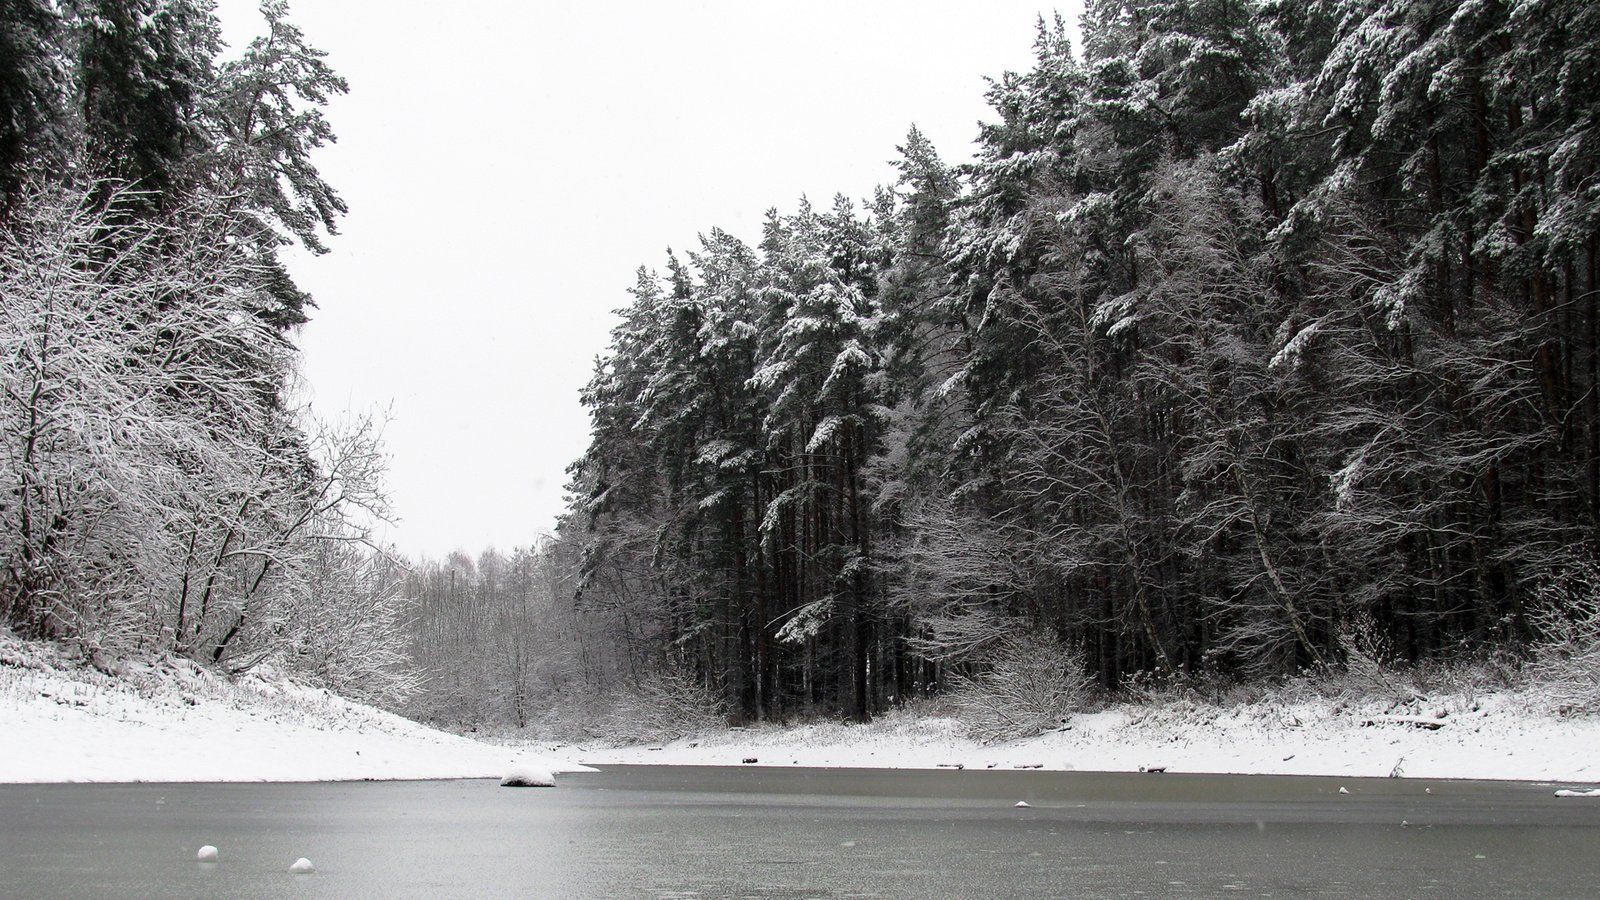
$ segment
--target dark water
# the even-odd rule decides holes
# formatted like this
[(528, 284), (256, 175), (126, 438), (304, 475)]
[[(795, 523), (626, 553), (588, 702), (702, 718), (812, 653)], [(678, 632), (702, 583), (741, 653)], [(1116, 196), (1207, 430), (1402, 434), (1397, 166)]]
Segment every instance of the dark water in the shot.
[[(372, 898), (498, 897), (930, 897), (1342, 896), (1351, 897), (1600, 897), (1600, 801), (1555, 799), (1550, 785), (1472, 782), (1069, 773), (614, 767), (601, 774), (564, 776), (556, 789), (505, 789), (486, 781), (386, 783), (0, 786), (0, 897), (302, 897)], [(220, 847), (219, 864), (197, 864), (194, 852), (205, 842)], [(316, 862), (314, 875), (292, 875), (286, 869), (300, 855)]]

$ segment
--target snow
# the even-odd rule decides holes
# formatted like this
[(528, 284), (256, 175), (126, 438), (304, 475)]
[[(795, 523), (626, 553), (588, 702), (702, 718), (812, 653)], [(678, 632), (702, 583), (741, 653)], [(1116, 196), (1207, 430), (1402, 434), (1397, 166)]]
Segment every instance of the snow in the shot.
[(524, 764), (512, 768), (502, 779), (500, 785), (506, 787), (555, 787), (555, 776), (546, 769)]
[(197, 861), (204, 863), (214, 863), (218, 861), (219, 855), (218, 849), (215, 846), (207, 844), (200, 847), (197, 853)]
[(1562, 789), (1554, 792), (1554, 796), (1560, 798), (1600, 798), (1600, 789), (1586, 790), (1580, 790)]
[(182, 659), (126, 664), (113, 674), (76, 664), (49, 646), (23, 643), (0, 630), (0, 783), (79, 782), (130, 782), (307, 781), (498, 778), (517, 766), (553, 772), (587, 771), (583, 766), (440, 732), (391, 714), (265, 673), (228, 680)]
[(1183, 772), (1550, 781), (1573, 789), (1560, 796), (1600, 797), (1599, 718), (1554, 716), (1539, 696), (1511, 689), (1393, 700), (1281, 699), (1227, 705), (1168, 699), (1149, 705), (1120, 704), (1073, 716), (1063, 729), (1027, 739), (985, 745), (969, 737), (961, 723), (930, 707), (889, 713), (863, 726), (831, 722), (714, 730), (660, 743), (616, 747), (482, 742), (456, 736), (266, 673), (227, 680), (182, 659), (123, 664), (113, 674), (73, 663), (56, 650), (18, 641), (0, 629), (0, 782), (291, 781), (487, 778), (593, 771), (580, 764), (713, 765)]
[(311, 861), (304, 857), (300, 857), (289, 867), (289, 871), (296, 874), (309, 874), (315, 872), (314, 867)]
[(660, 745), (565, 748), (577, 760), (600, 767), (611, 764), (734, 765), (754, 757), (771, 766), (1080, 770), (1084, 771), (1265, 774), (1521, 780), (1600, 784), (1600, 719), (1542, 714), (1539, 699), (1509, 690), (1406, 701), (1315, 699), (1218, 706), (1180, 699), (1147, 706), (1124, 704), (1073, 716), (1064, 729), (1036, 737), (985, 745), (969, 738), (958, 720), (937, 715), (896, 712), (864, 725), (821, 723), (791, 726), (762, 725), (691, 735)]

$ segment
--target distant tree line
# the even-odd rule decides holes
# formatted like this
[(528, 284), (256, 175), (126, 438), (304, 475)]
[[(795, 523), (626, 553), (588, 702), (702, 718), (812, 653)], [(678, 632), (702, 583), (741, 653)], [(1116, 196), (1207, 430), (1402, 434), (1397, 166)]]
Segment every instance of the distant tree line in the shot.
[(1138, 673), (1264, 676), (1339, 662), (1351, 623), (1370, 621), (1402, 661), (1522, 647), (1540, 586), (1571, 577), (1596, 559), (1600, 509), (1600, 4), (1424, 0), (1089, 0), (1078, 54), (1059, 19), (1039, 26), (1033, 69), (994, 79), (974, 163), (948, 167), (915, 129), (899, 149), (898, 180), (866, 202), (771, 213), (755, 246), (717, 229), (639, 278), (583, 398), (594, 418), (591, 448), (572, 468), (572, 507), (550, 552), (570, 561), (571, 589), (548, 602), (606, 652), (613, 680), (680, 674), (716, 689), (736, 720), (813, 712), (864, 717), (976, 668), (1013, 638), (1046, 639), (1108, 687)]
[(312, 305), (281, 264), (280, 251), (296, 242), (317, 253), (346, 207), (310, 159), (333, 135), (320, 107), (346, 86), (289, 20), (284, 0), (262, 2), (266, 32), (234, 56), (224, 56), (213, 2), (199, 0), (0, 0), (0, 581), (0, 621), (26, 637), (70, 640), (91, 651), (171, 651), (236, 671), (270, 659), (359, 696), (397, 697), (410, 687), (397, 608), (399, 570), (364, 548), (370, 517), (385, 514), (380, 423), (364, 417), (341, 427), (319, 426), (289, 402), (297, 355), (290, 336)]
[(595, 630), (577, 627), (569, 602), (571, 587), (551, 544), (514, 550), (509, 556), (491, 548), (475, 558), (458, 551), (441, 560), (423, 559), (412, 561), (402, 585), (411, 640), (408, 650), (425, 679), (421, 690), (402, 710), (418, 719), (460, 727), (497, 723), (524, 727), (545, 719), (551, 705), (564, 696), (586, 701), (615, 680), (594, 670), (592, 659), (611, 653), (611, 647), (591, 644)]
[(716, 725), (721, 717), (721, 699), (686, 672), (661, 667), (661, 646), (651, 640), (652, 626), (634, 621), (637, 603), (572, 603), (580, 562), (573, 543), (548, 539), (507, 553), (490, 548), (474, 557), (458, 550), (441, 559), (412, 559), (400, 584), (402, 616), (409, 639), (406, 650), (418, 680), (417, 690), (395, 709), (414, 718), (455, 729), (513, 727), (570, 739), (591, 735), (614, 739), (658, 739)]

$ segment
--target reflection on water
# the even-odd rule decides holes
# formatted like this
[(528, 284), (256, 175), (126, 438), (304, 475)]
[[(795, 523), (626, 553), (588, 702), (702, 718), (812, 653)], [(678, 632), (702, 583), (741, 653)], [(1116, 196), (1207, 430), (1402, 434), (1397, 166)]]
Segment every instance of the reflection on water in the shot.
[[(1471, 782), (1020, 772), (911, 772), (756, 769), (618, 769), (564, 778), (555, 790), (506, 790), (491, 781), (264, 785), (0, 786), (0, 895), (20, 897), (645, 897), (674, 898), (1190, 896), (1591, 897), (1600, 883), (1600, 801), (1555, 800), (1550, 786)], [(221, 848), (218, 864), (197, 863), (196, 849), (207, 842)], [(287, 867), (300, 855), (316, 863), (315, 875), (292, 876)]]

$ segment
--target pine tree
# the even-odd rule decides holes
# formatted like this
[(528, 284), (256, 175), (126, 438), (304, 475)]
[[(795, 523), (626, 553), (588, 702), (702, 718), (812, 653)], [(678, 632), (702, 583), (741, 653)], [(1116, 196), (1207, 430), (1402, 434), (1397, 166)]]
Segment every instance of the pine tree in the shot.
[(295, 285), (278, 257), (278, 250), (295, 240), (312, 253), (327, 253), (321, 234), (337, 234), (337, 220), (348, 208), (312, 162), (312, 153), (336, 140), (322, 109), (333, 96), (347, 92), (349, 86), (327, 65), (325, 53), (307, 45), (302, 32), (287, 19), (287, 0), (267, 0), (261, 7), (269, 31), (252, 41), (241, 58), (223, 63), (207, 86), (203, 120), (209, 144), (188, 159), (189, 176), (228, 201), (242, 227), (239, 239), (255, 250), (267, 289), (276, 302), (259, 313), (279, 331), (304, 323), (311, 298)]
[(206, 145), (201, 109), (220, 44), (219, 29), (209, 3), (198, 0), (76, 0), (69, 7), (75, 13), (79, 107), (81, 111), (86, 151), (94, 176), (132, 185), (142, 193), (142, 204), (153, 210), (169, 208), (183, 190), (183, 163)]
[(0, 215), (10, 210), (29, 174), (53, 173), (65, 164), (68, 154), (69, 130), (66, 121), (67, 76), (64, 41), (67, 30), (59, 9), (47, 0), (3, 0), (0, 4)]

